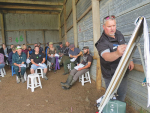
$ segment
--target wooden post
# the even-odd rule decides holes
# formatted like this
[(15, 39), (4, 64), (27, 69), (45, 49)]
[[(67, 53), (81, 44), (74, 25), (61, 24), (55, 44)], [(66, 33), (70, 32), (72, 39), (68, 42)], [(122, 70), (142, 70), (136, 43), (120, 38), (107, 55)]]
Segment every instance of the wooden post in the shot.
[(65, 43), (67, 40), (67, 31), (66, 18), (66, 4), (64, 2), (64, 9), (63, 7), (64, 11), (64, 26), (65, 38)]
[(60, 20), (61, 14), (59, 14), (59, 41), (61, 42), (62, 41), (61, 32), (61, 18)]
[(92, 10), (93, 24), (93, 35), (94, 49), (94, 56), (97, 60), (97, 69), (96, 80), (97, 90), (100, 90), (101, 88), (101, 81), (102, 83), (101, 74), (100, 59), (97, 51), (95, 47), (95, 44), (100, 37), (100, 19), (99, 4), (99, 0), (92, 0)]
[(24, 35), (25, 41), (25, 45), (27, 45), (27, 41), (26, 32), (24, 29)]
[(43, 49), (45, 54), (45, 31), (43, 29), (43, 42), (44, 48)]
[(4, 23), (4, 19), (3, 15), (5, 14), (0, 13), (1, 25), (1, 29), (2, 39), (2, 43), (6, 44), (5, 41), (5, 34)]
[(78, 46), (78, 42), (77, 31), (77, 26), (76, 13), (76, 0), (72, 0), (72, 7), (73, 19), (73, 23), (74, 37), (74, 42), (76, 48)]

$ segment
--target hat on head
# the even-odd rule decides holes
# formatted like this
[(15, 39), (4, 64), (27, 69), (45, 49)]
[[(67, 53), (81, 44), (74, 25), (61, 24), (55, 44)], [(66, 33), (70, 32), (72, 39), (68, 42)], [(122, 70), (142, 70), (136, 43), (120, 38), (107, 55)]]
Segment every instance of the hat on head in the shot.
[(53, 44), (53, 42), (49, 42), (49, 45)]
[(86, 49), (90, 49), (89, 48), (88, 46), (84, 46), (82, 50)]
[(17, 46), (16, 49), (22, 49), (21, 46)]
[(72, 43), (69, 47), (70, 49), (75, 48), (75, 45), (73, 44)]

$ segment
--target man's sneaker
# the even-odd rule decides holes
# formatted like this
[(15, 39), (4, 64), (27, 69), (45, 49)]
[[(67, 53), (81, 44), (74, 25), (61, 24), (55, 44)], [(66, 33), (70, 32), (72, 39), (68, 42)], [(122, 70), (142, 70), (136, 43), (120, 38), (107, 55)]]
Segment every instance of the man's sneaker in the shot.
[(20, 78), (17, 78), (17, 83), (20, 83)]
[(24, 77), (21, 77), (21, 82), (24, 83), (25, 82)]
[(48, 78), (46, 76), (42, 77), (46, 80), (48, 80)]

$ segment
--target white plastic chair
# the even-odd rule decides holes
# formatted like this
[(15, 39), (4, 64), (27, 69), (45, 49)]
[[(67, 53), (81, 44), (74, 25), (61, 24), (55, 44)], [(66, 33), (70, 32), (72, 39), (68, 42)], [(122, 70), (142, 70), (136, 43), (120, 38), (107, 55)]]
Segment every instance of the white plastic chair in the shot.
[(3, 68), (1, 69), (0, 70), (0, 76), (3, 77), (6, 75), (5, 69)]
[[(34, 89), (38, 87), (40, 87), (42, 89), (41, 81), (40, 80), (40, 76), (36, 73), (32, 74), (29, 74), (27, 80), (27, 89), (30, 88), (31, 88), (31, 91), (34, 92)], [(31, 82), (29, 80), (30, 78)], [(38, 82), (37, 80), (38, 78)]]
[[(44, 78), (43, 69), (39, 67), (39, 68), (36, 69), (35, 72), (37, 74), (43, 78)], [(38, 70), (40, 70), (40, 73), (38, 73)]]
[(51, 61), (50, 63), (47, 59), (47, 67), (49, 70), (50, 71), (51, 71), (50, 66), (51, 68)]
[(87, 71), (87, 72), (79, 77), (79, 83), (80, 81), (83, 87), (85, 83), (90, 82), (91, 84), (91, 81), (89, 71)]

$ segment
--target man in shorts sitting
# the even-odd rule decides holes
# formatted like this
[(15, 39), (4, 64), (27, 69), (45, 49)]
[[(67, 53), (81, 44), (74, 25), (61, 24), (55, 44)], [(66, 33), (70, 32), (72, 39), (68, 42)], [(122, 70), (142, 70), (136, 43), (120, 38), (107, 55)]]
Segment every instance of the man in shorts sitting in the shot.
[(44, 79), (47, 80), (49, 79), (46, 77), (47, 69), (47, 67), (45, 63), (44, 64), (45, 60), (44, 53), (40, 53), (39, 50), (39, 46), (35, 46), (35, 50), (34, 48), (35, 52), (33, 54), (32, 52), (30, 59), (31, 57), (31, 63), (32, 63), (30, 71), (31, 71), (31, 73), (32, 75), (37, 68), (41, 68), (44, 69)]

